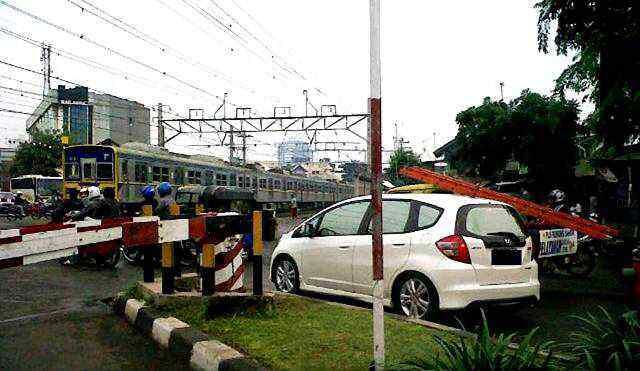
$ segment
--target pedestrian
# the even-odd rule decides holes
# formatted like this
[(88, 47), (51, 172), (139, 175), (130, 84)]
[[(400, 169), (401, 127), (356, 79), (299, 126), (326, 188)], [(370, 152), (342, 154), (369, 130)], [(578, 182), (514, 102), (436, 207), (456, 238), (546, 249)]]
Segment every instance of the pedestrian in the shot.
[(291, 218), (294, 219), (298, 218), (297, 217), (297, 200), (294, 194), (291, 194), (290, 207)]
[(169, 219), (171, 212), (170, 210), (172, 205), (176, 203), (175, 202), (172, 196), (172, 187), (170, 183), (166, 182), (163, 182), (158, 185), (157, 190), (158, 195), (160, 198), (159, 202), (158, 202), (153, 214), (159, 216), (161, 220)]

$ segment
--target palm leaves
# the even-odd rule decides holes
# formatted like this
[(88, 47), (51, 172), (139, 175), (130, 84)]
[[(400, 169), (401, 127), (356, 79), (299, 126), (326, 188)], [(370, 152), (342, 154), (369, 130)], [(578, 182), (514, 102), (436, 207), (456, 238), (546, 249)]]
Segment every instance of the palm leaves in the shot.
[(623, 370), (640, 369), (640, 324), (637, 311), (629, 311), (618, 318), (614, 317), (601, 306), (598, 318), (592, 312), (584, 316), (574, 316), (584, 327), (570, 335), (571, 341), (564, 346), (578, 357), (576, 368), (594, 370)]
[(496, 337), (490, 335), (487, 322), (483, 315), (483, 324), (482, 329), (477, 339), (472, 339), (460, 337), (452, 338), (436, 336), (436, 340), (441, 347), (442, 353), (434, 358), (423, 358), (401, 364), (397, 369), (408, 370), (447, 370), (458, 371), (491, 370), (499, 371), (506, 370), (544, 370), (551, 369), (551, 352), (544, 352), (550, 347), (551, 342), (540, 343), (532, 340), (538, 329), (533, 330), (526, 335), (518, 345), (514, 345), (513, 340), (515, 334), (505, 335), (501, 334)]

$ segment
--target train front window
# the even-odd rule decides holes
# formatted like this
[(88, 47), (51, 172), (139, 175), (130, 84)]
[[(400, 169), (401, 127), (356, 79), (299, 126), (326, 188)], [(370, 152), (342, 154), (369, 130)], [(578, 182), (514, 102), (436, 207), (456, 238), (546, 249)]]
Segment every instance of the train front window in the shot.
[(95, 178), (95, 162), (87, 161), (82, 163), (82, 178), (85, 179), (94, 180)]
[(75, 180), (79, 179), (80, 175), (79, 164), (74, 162), (75, 163), (67, 163), (65, 164), (64, 173), (65, 178), (71, 180)]
[(113, 164), (111, 163), (98, 163), (97, 166), (97, 178), (100, 180), (112, 180), (113, 178)]

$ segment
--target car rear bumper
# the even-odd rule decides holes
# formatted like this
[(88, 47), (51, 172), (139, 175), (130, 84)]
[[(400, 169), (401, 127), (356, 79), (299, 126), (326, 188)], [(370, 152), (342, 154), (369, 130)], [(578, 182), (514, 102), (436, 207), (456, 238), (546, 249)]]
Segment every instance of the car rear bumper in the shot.
[(477, 285), (458, 287), (440, 293), (440, 309), (446, 310), (453, 309), (462, 309), (472, 305), (484, 304), (491, 305), (532, 304), (540, 300), (540, 283), (536, 280), (528, 282), (513, 284), (485, 285)]

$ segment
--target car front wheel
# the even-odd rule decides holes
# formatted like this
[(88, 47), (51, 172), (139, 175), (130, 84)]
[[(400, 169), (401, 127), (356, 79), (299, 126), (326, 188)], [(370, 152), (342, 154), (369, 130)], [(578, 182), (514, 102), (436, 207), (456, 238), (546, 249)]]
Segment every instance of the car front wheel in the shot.
[(288, 293), (292, 293), (297, 291), (299, 287), (299, 277), (297, 268), (294, 262), (289, 259), (282, 259), (277, 261), (273, 269), (275, 287), (279, 291)]
[(420, 319), (425, 319), (431, 317), (435, 312), (438, 306), (437, 300), (437, 295), (429, 282), (419, 275), (411, 275), (401, 282), (397, 292), (395, 300), (398, 307), (404, 314), (410, 317)]

